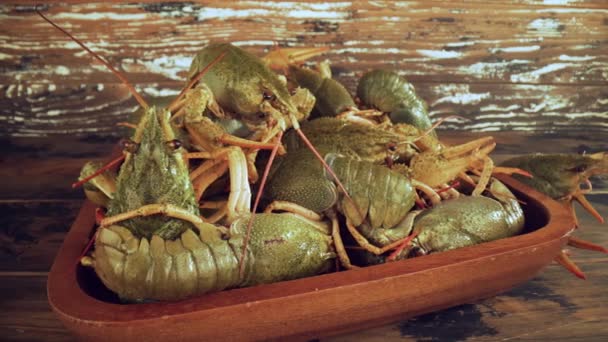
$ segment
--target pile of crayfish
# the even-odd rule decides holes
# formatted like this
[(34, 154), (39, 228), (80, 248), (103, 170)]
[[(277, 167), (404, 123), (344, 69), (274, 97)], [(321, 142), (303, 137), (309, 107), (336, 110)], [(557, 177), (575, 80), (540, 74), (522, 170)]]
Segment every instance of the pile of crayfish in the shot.
[[(497, 172), (513, 174), (557, 199), (576, 199), (601, 219), (585, 199), (579, 184), (591, 175), (608, 172), (608, 154), (602, 153), (584, 156), (527, 156), (496, 167), (489, 155), (496, 145), (492, 137), (485, 137), (456, 146), (442, 144), (428, 114), (426, 104), (416, 94), (413, 86), (393, 71), (374, 70), (361, 77), (355, 98), (332, 76), (328, 65), (321, 62), (316, 71), (302, 66), (301, 61), (321, 52), (325, 49), (275, 50), (261, 59), (229, 43), (207, 45), (194, 57), (184, 89), (165, 109), (150, 105), (120, 76), (144, 110), (130, 139), (122, 140), (122, 155), (105, 166), (92, 162), (85, 165), (76, 186), (82, 185), (88, 198), (100, 207), (93, 248), (84, 252), (80, 264), (93, 268), (103, 283), (125, 301), (177, 300), (214, 291), (311, 276), (340, 268), (348, 269), (455, 249), (520, 234), (524, 228), (523, 210), (511, 191), (491, 175)], [(590, 243), (572, 240), (576, 245), (602, 249)], [(550, 169), (543, 158), (554, 158)], [(258, 190), (252, 202), (252, 187)], [(566, 255), (557, 258), (569, 264)], [(257, 210), (262, 202), (266, 210)]]

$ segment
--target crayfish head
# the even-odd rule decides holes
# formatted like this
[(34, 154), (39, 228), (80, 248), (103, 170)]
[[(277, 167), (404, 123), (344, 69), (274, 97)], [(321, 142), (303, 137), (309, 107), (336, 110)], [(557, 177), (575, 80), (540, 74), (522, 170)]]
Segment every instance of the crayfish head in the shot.
[(579, 191), (579, 187), (582, 182), (586, 182), (589, 177), (595, 175), (608, 173), (608, 155), (605, 151), (588, 155), (566, 154), (536, 154), (518, 157), (506, 161), (501, 165), (517, 167), (529, 172), (534, 176), (526, 181), (521, 177), (516, 177), (531, 186), (555, 199), (567, 197)]
[[(143, 115), (132, 138), (124, 144), (126, 157), (118, 175), (115, 195), (108, 205), (108, 216), (115, 215), (138, 209), (144, 206), (152, 204), (170, 204), (184, 209), (198, 216), (198, 210), (184, 155), (184, 150), (177, 139), (169, 122), (170, 115), (169, 111), (151, 107)], [(137, 217), (126, 220), (122, 224), (127, 227), (138, 237), (144, 236), (149, 238), (155, 234), (165, 238), (173, 238), (192, 226), (190, 223), (175, 218), (151, 216), (152, 217)]]

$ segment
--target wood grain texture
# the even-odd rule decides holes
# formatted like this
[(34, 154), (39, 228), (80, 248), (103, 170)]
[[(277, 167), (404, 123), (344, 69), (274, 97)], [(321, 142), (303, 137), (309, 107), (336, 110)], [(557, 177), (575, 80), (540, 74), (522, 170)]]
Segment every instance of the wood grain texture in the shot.
[[(189, 3), (79, 3), (72, 6), (51, 5), (41, 7), (44, 13), (72, 32), (125, 74), (148, 96), (174, 94), (183, 84), (185, 73), (194, 54), (209, 41), (230, 41), (260, 55), (272, 48), (275, 42), (282, 46), (327, 46), (331, 49), (326, 56), (332, 63), (336, 77), (352, 90), (360, 74), (372, 68), (392, 68), (412, 81), (430, 106), (431, 114), (461, 113), (473, 121), (458, 127), (465, 131), (525, 130), (532, 134), (590, 134), (594, 137), (608, 133), (608, 98), (605, 91), (608, 77), (608, 6), (600, 2), (540, 1), (482, 4), (475, 2), (315, 2), (311, 3), (250, 1), (238, 3), (210, 1)], [(8, 136), (28, 136), (114, 134), (113, 125), (135, 109), (136, 104), (112, 75), (65, 36), (52, 28), (32, 11), (32, 6), (26, 3), (1, 5), (0, 90), (0, 134)]]
[[(590, 152), (608, 151), (608, 3), (603, 0), (562, 0), (468, 1), (406, 1), (396, 4), (386, 1), (241, 2), (199, 1), (185, 3), (146, 1), (130, 3), (73, 0), (42, 6), (42, 11), (120, 69), (146, 98), (173, 95), (183, 86), (185, 73), (194, 54), (209, 41), (231, 41), (259, 55), (271, 50), (275, 41), (280, 47), (330, 46), (331, 52), (314, 60), (330, 59), (335, 76), (353, 91), (362, 72), (379, 67), (393, 68), (409, 79), (429, 105), (433, 119), (452, 113), (465, 117), (470, 121), (450, 122), (439, 128), (441, 137), (450, 144), (489, 134), (496, 136), (499, 145), (493, 155), (496, 162), (522, 153)], [(50, 310), (46, 296), (46, 274), (84, 195), (69, 188), (86, 159), (105, 159), (120, 138), (128, 134), (128, 130), (115, 127), (116, 122), (129, 120), (137, 105), (114, 76), (33, 12), (35, 1), (15, 0), (0, 4), (0, 204), (0, 312), (0, 334), (3, 340), (74, 341)], [(465, 305), (404, 321), (333, 338), (327, 341), (361, 340), (366, 341), (438, 340), (563, 340), (570, 341), (608, 339), (605, 255), (576, 250), (572, 256), (590, 278), (583, 283), (557, 266), (549, 266), (531, 281), (503, 295), (475, 304)], [(583, 226), (575, 235), (608, 247), (606, 225), (601, 225), (578, 209)], [(595, 178), (591, 201), (604, 216), (608, 215), (608, 178)]]

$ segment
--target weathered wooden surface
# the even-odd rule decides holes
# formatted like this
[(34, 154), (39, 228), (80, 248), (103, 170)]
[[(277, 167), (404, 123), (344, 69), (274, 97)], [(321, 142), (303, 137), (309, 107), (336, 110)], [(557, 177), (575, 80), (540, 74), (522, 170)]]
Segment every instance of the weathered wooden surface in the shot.
[[(407, 77), (428, 103), (433, 119), (452, 113), (465, 117), (469, 121), (442, 125), (440, 134), (449, 141), (463, 141), (489, 132), (498, 138), (495, 160), (530, 152), (594, 152), (608, 149), (608, 3), (602, 0), (524, 0), (489, 3), (484, 1), (326, 2), (225, 2), (162, 3), (143, 1), (128, 4), (72, 1), (40, 7), (44, 13), (85, 42), (125, 74), (147, 98), (175, 94), (181, 88), (191, 57), (209, 41), (230, 41), (260, 55), (270, 50), (275, 42), (280, 46), (329, 46), (331, 50), (326, 56), (332, 63), (334, 74), (353, 91), (359, 74), (372, 68), (389, 67)], [(127, 119), (138, 106), (114, 76), (33, 12), (33, 1), (16, 1), (0, 4), (0, 214), (0, 312), (0, 334), (3, 340), (74, 340), (50, 311), (46, 297), (46, 273), (82, 201), (82, 193), (69, 189), (85, 159), (103, 159), (126, 131), (114, 125)], [(406, 321), (325, 340), (539, 340), (595, 340), (608, 338), (608, 310), (606, 256), (595, 253), (574, 250), (574, 259), (590, 278), (581, 282), (557, 266), (550, 266), (531, 281), (503, 295), (475, 304), (466, 305)], [(607, 228), (581, 212), (582, 226), (577, 236), (608, 246)], [(596, 178), (590, 200), (604, 216), (608, 215), (608, 181)]]
[[(510, 3), (450, 2), (315, 2), (311, 3), (251, 1), (240, 3), (225, 2), (167, 3), (142, 2), (126, 4), (114, 3), (94, 3), (75, 1), (75, 6), (47, 5), (41, 7), (43, 12), (78, 37), (123, 72), (145, 95), (174, 94), (183, 84), (186, 70), (194, 54), (209, 41), (230, 41), (261, 55), (276, 43), (282, 46), (327, 46), (332, 49), (325, 55), (332, 63), (336, 77), (353, 90), (359, 75), (372, 68), (384, 67), (397, 70), (415, 84), (422, 97), (428, 100), (432, 117), (454, 112), (471, 120), (461, 125), (447, 125), (443, 128), (482, 131), (514, 130), (537, 134), (554, 134), (597, 138), (608, 133), (608, 98), (605, 87), (608, 76), (608, 6), (602, 1), (518, 1)], [(126, 119), (137, 106), (115, 77), (72, 42), (37, 16), (28, 1), (0, 5), (0, 69), (0, 122), (3, 136), (53, 136), (65, 134), (115, 134), (114, 122)]]

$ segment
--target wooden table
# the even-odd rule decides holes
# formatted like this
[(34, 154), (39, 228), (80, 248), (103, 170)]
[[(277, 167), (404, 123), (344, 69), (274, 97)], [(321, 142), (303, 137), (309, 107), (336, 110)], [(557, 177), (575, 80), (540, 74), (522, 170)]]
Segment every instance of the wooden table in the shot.
[[(497, 160), (532, 152), (591, 152), (608, 150), (608, 47), (608, 7), (604, 1), (529, 1), (489, 5), (479, 1), (463, 2), (336, 2), (305, 4), (264, 2), (239, 3), (211, 2), (188, 4), (143, 2), (126, 5), (71, 1), (75, 6), (43, 6), (43, 11), (117, 66), (145, 96), (171, 95), (181, 88), (190, 57), (209, 40), (233, 41), (259, 54), (271, 48), (273, 40), (288, 46), (330, 45), (329, 57), (337, 77), (352, 91), (361, 72), (380, 66), (396, 69), (414, 83), (419, 94), (429, 103), (429, 112), (434, 119), (454, 112), (470, 121), (445, 124), (438, 133), (448, 141), (463, 141), (492, 132), (499, 145), (493, 156)], [(1, 146), (0, 239), (0, 335), (3, 340), (69, 340), (73, 339), (51, 312), (46, 299), (46, 276), (54, 257), (81, 204), (83, 195), (69, 188), (85, 160), (104, 158), (126, 130), (116, 129), (115, 122), (128, 120), (136, 104), (118, 81), (72, 43), (37, 17), (26, 0), (0, 6), (0, 67), (0, 138)], [(396, 319), (397, 323), (323, 340), (537, 340), (542, 339), (595, 340), (608, 339), (608, 274), (605, 255), (575, 250), (572, 257), (588, 276), (586, 281), (579, 280), (555, 264), (547, 267), (537, 277), (502, 295), (474, 304), (469, 304), (407, 320)], [(607, 228), (579, 210), (582, 226), (576, 235), (608, 247)], [(608, 213), (607, 181), (597, 178), (590, 200), (605, 217)]]

